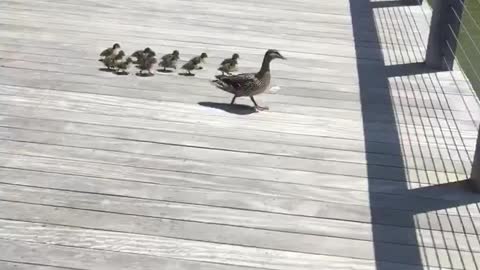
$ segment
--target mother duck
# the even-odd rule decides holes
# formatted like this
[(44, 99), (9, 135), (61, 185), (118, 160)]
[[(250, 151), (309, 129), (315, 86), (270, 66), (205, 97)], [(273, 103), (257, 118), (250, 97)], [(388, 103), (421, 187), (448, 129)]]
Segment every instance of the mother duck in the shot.
[(270, 69), (270, 63), (272, 60), (277, 58), (282, 59), (286, 59), (277, 50), (271, 49), (265, 53), (262, 65), (259, 72), (255, 73), (247, 73), (230, 76), (218, 75), (217, 80), (213, 80), (212, 83), (218, 88), (234, 95), (231, 104), (234, 104), (237, 97), (249, 96), (257, 110), (267, 110), (269, 107), (262, 107), (257, 104), (254, 98), (254, 96), (265, 92), (269, 87), (271, 78)]

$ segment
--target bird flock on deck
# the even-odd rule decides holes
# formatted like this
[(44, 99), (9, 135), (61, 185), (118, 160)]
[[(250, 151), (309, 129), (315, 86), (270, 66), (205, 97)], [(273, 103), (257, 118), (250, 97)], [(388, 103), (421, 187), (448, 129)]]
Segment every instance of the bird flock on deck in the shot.
[[(257, 110), (264, 110), (269, 108), (259, 106), (253, 97), (264, 92), (269, 89), (271, 77), (270, 72), (270, 63), (274, 58), (285, 59), (277, 50), (269, 49), (265, 54), (260, 70), (255, 73), (232, 74), (238, 70), (238, 64), (239, 54), (234, 53), (231, 58), (224, 59), (220, 64), (217, 70), (223, 73), (210, 82), (218, 88), (234, 95), (230, 104), (234, 104), (237, 97), (249, 97), (254, 104)], [(115, 43), (113, 46), (106, 49), (101, 52), (99, 61), (103, 63), (106, 71), (114, 72), (119, 75), (126, 75), (133, 64), (139, 71), (137, 76), (153, 76), (155, 68), (158, 64), (157, 72), (173, 72), (177, 67), (180, 57), (179, 51), (175, 50), (171, 53), (163, 55), (158, 61), (154, 51), (148, 47), (142, 50), (135, 51), (134, 53), (127, 57), (119, 44)], [(200, 55), (192, 58), (180, 67), (184, 72), (178, 74), (186, 76), (195, 76), (191, 71), (204, 69), (202, 65), (209, 56), (205, 53), (201, 53)]]

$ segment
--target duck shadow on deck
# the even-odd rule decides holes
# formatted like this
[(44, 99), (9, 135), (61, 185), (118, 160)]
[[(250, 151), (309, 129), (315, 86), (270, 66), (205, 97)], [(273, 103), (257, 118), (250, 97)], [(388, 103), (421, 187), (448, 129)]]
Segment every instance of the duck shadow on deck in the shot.
[[(380, 270), (393, 270), (391, 263), (399, 263), (409, 267), (407, 269), (424, 269), (437, 268), (439, 265), (429, 265), (429, 261), (425, 259), (416, 231), (417, 226), (415, 216), (419, 214), (467, 205), (480, 202), (480, 197), (471, 195), (453, 200), (441, 200), (435, 205), (420, 205), (411, 211), (401, 211), (393, 217), (387, 209), (379, 208), (377, 205), (390, 204), (373, 191), (378, 183), (379, 167), (374, 164), (375, 143), (376, 131), (370, 129), (366, 123), (373, 123), (378, 117), (378, 112), (373, 109), (371, 89), (386, 89), (375, 93), (376, 98), (384, 102), (381, 112), (388, 121), (387, 132), (394, 135), (392, 139), (392, 154), (400, 157), (394, 167), (405, 168), (401, 140), (401, 135), (397, 125), (396, 117), (400, 112), (396, 111), (391, 98), (392, 94), (389, 78), (434, 73), (436, 71), (427, 68), (421, 63), (409, 63), (394, 65), (389, 65), (386, 60), (381, 49), (381, 41), (382, 28), (376, 20), (376, 9), (397, 7), (401, 8), (401, 1), (375, 2), (368, 0), (350, 0), (350, 7), (357, 60), (371, 57), (374, 50), (374, 58), (381, 60), (376, 64), (357, 62), (357, 69), (359, 81), (362, 110), (362, 119), (364, 126), (365, 150), (366, 154), (370, 205), (371, 205), (372, 233), (376, 268)], [(407, 174), (397, 169), (395, 179), (400, 180), (403, 198), (408, 201), (409, 196), (415, 197), (425, 195), (453, 193), (470, 192), (464, 179), (459, 179), (457, 183), (442, 185), (434, 185), (410, 190)], [(390, 245), (379, 239), (388, 239), (394, 237), (414, 240), (411, 244), (399, 247)], [(365, 28), (376, 30), (371, 41), (375, 45), (367, 49), (361, 41), (365, 32)], [(386, 229), (378, 224), (385, 224), (385, 219), (393, 219), (397, 221), (399, 226), (407, 229), (399, 231)], [(438, 258), (450, 253), (435, 252)], [(442, 267), (451, 268), (455, 267), (442, 265)]]
[(255, 113), (257, 113), (257, 111), (255, 107), (241, 104), (219, 103), (215, 102), (200, 102), (198, 103), (200, 106), (221, 110), (232, 114), (243, 115), (247, 115)]

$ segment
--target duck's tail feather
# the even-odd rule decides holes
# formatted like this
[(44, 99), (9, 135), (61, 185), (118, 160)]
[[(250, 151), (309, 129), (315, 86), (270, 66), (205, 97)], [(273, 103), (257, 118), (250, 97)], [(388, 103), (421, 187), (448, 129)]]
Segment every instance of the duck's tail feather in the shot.
[(272, 94), (275, 94), (279, 92), (281, 89), (279, 86), (274, 86), (270, 88), (265, 92)]
[[(228, 75), (222, 74), (220, 75), (215, 75), (216, 78), (221, 81), (223, 79), (229, 76), (226, 76)], [(222, 83), (224, 83), (223, 80)]]

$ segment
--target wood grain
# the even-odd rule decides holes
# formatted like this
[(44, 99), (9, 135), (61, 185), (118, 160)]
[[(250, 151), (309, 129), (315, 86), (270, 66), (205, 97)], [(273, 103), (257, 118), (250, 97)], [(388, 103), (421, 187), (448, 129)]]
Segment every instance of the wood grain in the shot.
[[(418, 63), (423, 62), (431, 12), (427, 6), (385, 6), (386, 2), (320, 1), (309, 0), (263, 1), (245, 0), (240, 4), (227, 0), (161, 0), (119, 1), (69, 0), (49, 1), (1, 0), (0, 5), (0, 119), (0, 269), (43, 270), (67, 269), (80, 270), (156, 269), (177, 270), (295, 270), (330, 269), (335, 270), (480, 269), (480, 209), (478, 196), (464, 190), (464, 180), (468, 178), (480, 119), (480, 102), (459, 67), (447, 72), (424, 71)], [(182, 62), (204, 51), (210, 55), (204, 69), (189, 78), (173, 73), (144, 78), (137, 77), (133, 68), (127, 77), (99, 71), (98, 52), (118, 41), (127, 53), (150, 46), (160, 55), (179, 49)], [(209, 84), (221, 59), (239, 52), (241, 72), (256, 72), (267, 48), (279, 49), (289, 60), (272, 62), (273, 84), (280, 87), (280, 93), (259, 96), (257, 102), (271, 106), (268, 112), (254, 113), (248, 99), (237, 100), (242, 107), (227, 107), (230, 97)]]

